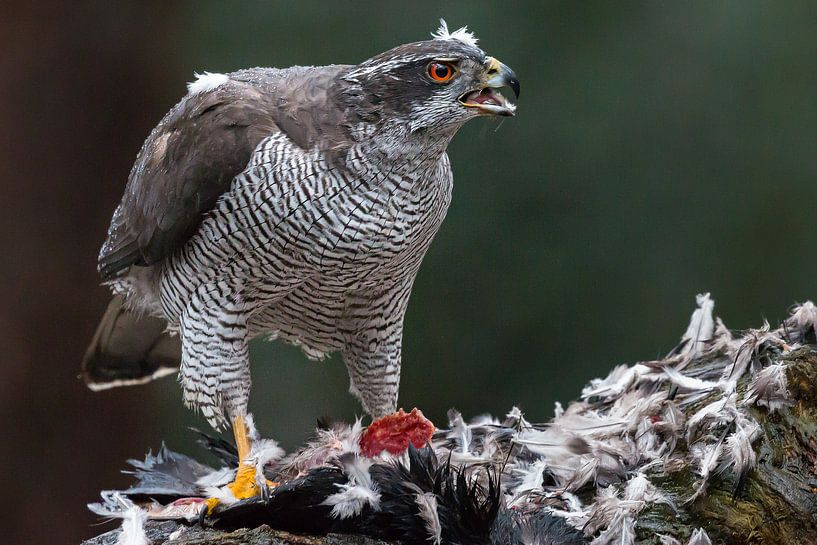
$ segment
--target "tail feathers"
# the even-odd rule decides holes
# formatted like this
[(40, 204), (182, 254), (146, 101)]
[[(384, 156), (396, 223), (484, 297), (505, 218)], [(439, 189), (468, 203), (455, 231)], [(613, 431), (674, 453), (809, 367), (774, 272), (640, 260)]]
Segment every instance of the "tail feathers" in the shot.
[(123, 297), (118, 295), (110, 303), (84, 356), (81, 376), (91, 390), (100, 390), (120, 386), (142, 384), (177, 371), (180, 363), (181, 345), (179, 338), (171, 336), (165, 332), (165, 320), (132, 312), (126, 308)]

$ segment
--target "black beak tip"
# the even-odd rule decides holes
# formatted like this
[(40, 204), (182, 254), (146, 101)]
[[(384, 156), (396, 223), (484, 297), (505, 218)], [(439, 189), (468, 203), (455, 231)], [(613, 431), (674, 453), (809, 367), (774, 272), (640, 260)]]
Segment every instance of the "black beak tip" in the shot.
[(519, 80), (515, 77), (511, 77), (508, 81), (508, 85), (510, 86), (513, 91), (516, 98), (518, 99), (520, 94), (520, 85)]

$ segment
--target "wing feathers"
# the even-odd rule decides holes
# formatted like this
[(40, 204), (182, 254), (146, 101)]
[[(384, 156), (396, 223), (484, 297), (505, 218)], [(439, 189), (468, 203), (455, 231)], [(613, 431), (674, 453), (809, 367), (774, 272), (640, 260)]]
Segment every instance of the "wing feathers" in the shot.
[(161, 261), (187, 240), (199, 225), (203, 215), (213, 207), (218, 197), (228, 189), (233, 178), (245, 168), (253, 151), (262, 138), (275, 132), (277, 127), (272, 117), (273, 108), (272, 97), (258, 92), (248, 83), (228, 81), (209, 91), (203, 90), (187, 96), (169, 112), (144, 143), (129, 177), (126, 190), (99, 258), (99, 271), (106, 280), (132, 265), (148, 265)]
[(150, 265), (161, 261), (185, 243), (220, 196), (229, 189), (233, 178), (246, 168), (253, 152), (263, 138), (282, 131), (297, 145), (307, 149), (317, 146), (331, 153), (339, 153), (348, 146), (354, 112), (338, 105), (338, 97), (342, 96), (340, 73), (350, 67), (329, 66), (316, 68), (264, 69), (249, 69), (218, 77), (210, 75), (168, 113), (144, 143), (130, 174), (126, 190), (99, 258), (99, 269), (104, 278), (111, 278), (132, 265)]

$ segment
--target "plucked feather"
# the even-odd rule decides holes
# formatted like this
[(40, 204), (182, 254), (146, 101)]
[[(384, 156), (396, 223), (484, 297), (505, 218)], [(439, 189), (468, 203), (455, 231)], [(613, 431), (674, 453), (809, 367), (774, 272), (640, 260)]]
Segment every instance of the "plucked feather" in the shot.
[(93, 504), (88, 505), (90, 510), (100, 516), (122, 519), (121, 530), (117, 538), (116, 545), (150, 545), (144, 529), (144, 524), (147, 519), (147, 513), (122, 493), (115, 492), (108, 494), (103, 494), (103, 503)]
[(784, 326), (790, 338), (795, 342), (803, 343), (808, 342), (817, 342), (817, 308), (812, 301), (807, 301), (796, 307), (784, 324)]
[(365, 506), (378, 511), (380, 504), (380, 494), (378, 488), (373, 482), (369, 469), (372, 464), (371, 460), (352, 454), (346, 454), (339, 460), (342, 464), (344, 473), (348, 476), (348, 483), (336, 485), (339, 491), (325, 499), (323, 504), (332, 507), (332, 515), (341, 519), (347, 519), (360, 514)]
[(687, 545), (712, 545), (712, 542), (706, 532), (703, 528), (699, 528), (694, 530)]
[(429, 541), (436, 545), (441, 544), (442, 534), (442, 528), (439, 517), (438, 511), (437, 498), (435, 494), (430, 492), (418, 493), (415, 498), (419, 511), (419, 514), (425, 523), (429, 536)]
[(681, 368), (685, 367), (688, 363), (697, 358), (702, 352), (706, 343), (712, 339), (715, 329), (715, 323), (713, 318), (714, 300), (712, 300), (709, 293), (699, 294), (696, 298), (698, 308), (693, 311), (686, 331), (682, 337), (682, 348), (680, 352), (684, 362), (681, 366)]
[(785, 365), (778, 363), (767, 366), (756, 375), (755, 375), (746, 393), (743, 404), (756, 404), (768, 407), (770, 411), (777, 411), (792, 404), (790, 393), (788, 389), (788, 384)]

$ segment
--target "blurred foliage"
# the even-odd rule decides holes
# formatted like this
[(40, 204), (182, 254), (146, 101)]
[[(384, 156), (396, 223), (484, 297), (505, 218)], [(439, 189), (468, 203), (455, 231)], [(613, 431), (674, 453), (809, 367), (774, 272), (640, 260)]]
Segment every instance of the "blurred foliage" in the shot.
[[(813, 10), (807, 3), (722, 2), (696, 4), (579, 2), (491, 4), (427, 2), (401, 3), (253, 3), (198, 2), (191, 4), (178, 38), (178, 71), (185, 77), (194, 70), (231, 70), (251, 65), (355, 63), (399, 43), (425, 38), (443, 16), (453, 28), (465, 24), (475, 31), (483, 48), (516, 69), (523, 86), (517, 118), (505, 121), (477, 120), (464, 128), (449, 148), (455, 174), (455, 197), (447, 219), (421, 269), (406, 320), (401, 405), (417, 406), (440, 422), (451, 405), (467, 413), (502, 413), (518, 403), (537, 421), (549, 417), (554, 401), (574, 398), (583, 383), (618, 363), (656, 357), (670, 349), (683, 331), (697, 292), (713, 291), (719, 313), (731, 327), (742, 328), (780, 319), (790, 303), (814, 296), (814, 205), (817, 201), (815, 149), (815, 92)], [(253, 407), (264, 430), (291, 446), (301, 440), (316, 416), (324, 414), (349, 418), (360, 408), (345, 392), (348, 383), (340, 358), (315, 364), (291, 347), (256, 342), (253, 352)], [(172, 384), (168, 389), (172, 405), (179, 396)]]

